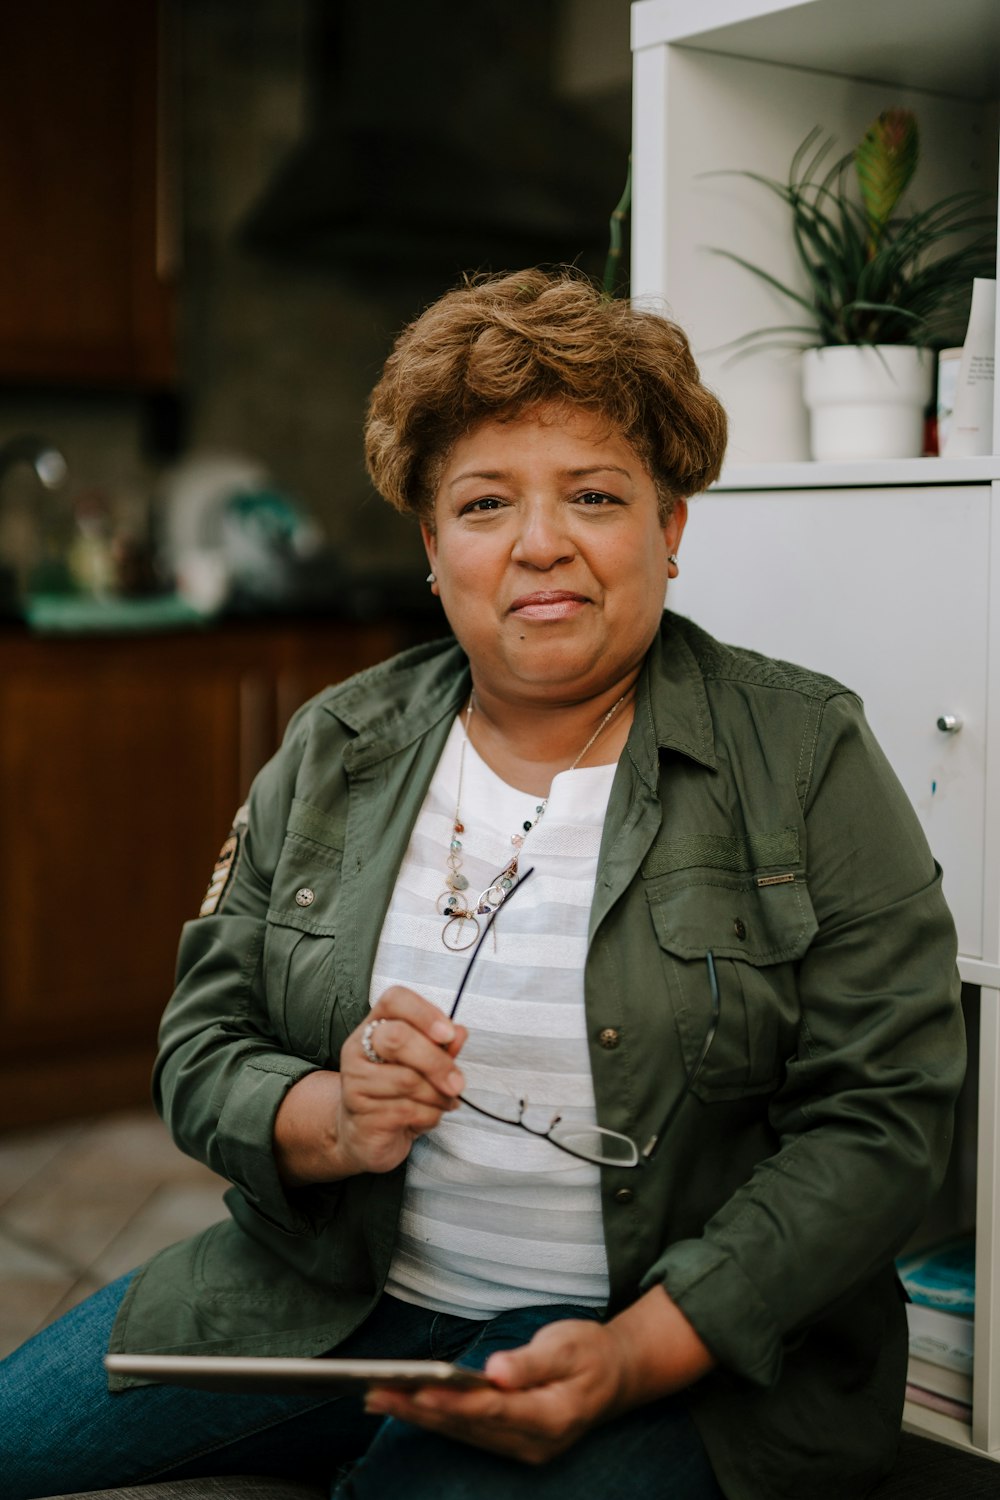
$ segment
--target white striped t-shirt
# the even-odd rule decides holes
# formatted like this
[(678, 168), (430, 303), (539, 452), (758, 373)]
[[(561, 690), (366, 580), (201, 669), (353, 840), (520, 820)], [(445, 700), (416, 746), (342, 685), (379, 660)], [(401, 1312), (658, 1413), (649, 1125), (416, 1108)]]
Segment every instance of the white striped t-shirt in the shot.
[[(435, 1310), (485, 1318), (511, 1307), (567, 1301), (603, 1306), (609, 1293), (597, 1167), (575, 1160), (546, 1141), (463, 1108), (445, 1115), (435, 1130), (415, 1141), (408, 1160), (402, 1215), (386, 1290), (397, 1297)], [(546, 812), (524, 843), (519, 870), (534, 869), (530, 881), (500, 913), (480, 952), (456, 1016), (471, 1033), (459, 1058), (467, 1097), (498, 1112), (516, 1114), (517, 1100), (528, 1099), (527, 1121), (544, 1129), (555, 1114), (572, 1123), (594, 1123), (596, 1115), (586, 1036), (583, 987), (588, 925), (603, 826), (615, 765), (564, 771), (553, 780)], [(436, 903), (445, 886), (464, 730), (456, 719), (411, 836), (382, 930), (370, 990), (372, 1004), (390, 984), (405, 983), (448, 1012), (472, 950), (457, 954), (445, 948)], [(512, 856), (511, 834), (533, 817), (539, 799), (504, 783), (466, 744), (461, 799), (463, 873), (470, 880), (466, 898), (487, 887)]]

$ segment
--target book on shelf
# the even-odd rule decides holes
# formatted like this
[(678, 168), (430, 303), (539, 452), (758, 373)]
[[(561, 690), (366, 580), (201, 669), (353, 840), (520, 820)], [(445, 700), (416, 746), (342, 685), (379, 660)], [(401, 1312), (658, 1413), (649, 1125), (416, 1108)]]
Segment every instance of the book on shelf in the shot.
[(915, 1405), (953, 1417), (962, 1422), (967, 1423), (971, 1422), (971, 1405), (924, 1389), (908, 1381), (905, 1393), (907, 1401)]
[(974, 1341), (973, 1319), (969, 1315), (954, 1313), (945, 1309), (909, 1302), (906, 1307), (910, 1354), (970, 1377), (973, 1367)]
[(969, 1233), (897, 1259), (897, 1271), (910, 1300), (906, 1308), (909, 1350), (907, 1399), (915, 1404), (968, 1421), (971, 1417), (974, 1354), (975, 1238)]
[(908, 1382), (926, 1391), (971, 1405), (972, 1399), (972, 1375), (929, 1362), (911, 1353), (908, 1365)]
[(897, 1271), (908, 1296), (914, 1304), (940, 1309), (972, 1318), (975, 1300), (975, 1240), (973, 1234), (965, 1234), (897, 1258)]

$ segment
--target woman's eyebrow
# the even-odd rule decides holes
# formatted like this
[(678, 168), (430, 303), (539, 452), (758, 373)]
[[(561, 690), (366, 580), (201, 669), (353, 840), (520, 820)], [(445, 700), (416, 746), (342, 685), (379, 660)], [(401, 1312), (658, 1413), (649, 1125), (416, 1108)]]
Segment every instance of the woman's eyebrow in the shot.
[(628, 479), (634, 477), (629, 470), (616, 464), (601, 464), (579, 468), (566, 469), (561, 472), (568, 477), (580, 478), (601, 473), (614, 473), (619, 474)]
[[(633, 476), (629, 470), (615, 464), (600, 464), (591, 466), (569, 468), (558, 471), (565, 478), (583, 478), (602, 473), (617, 473), (630, 480)], [(510, 471), (501, 469), (480, 469), (462, 472), (449, 482), (447, 487), (452, 488), (468, 480), (479, 480), (496, 481), (510, 478)]]
[(449, 481), (447, 487), (452, 488), (461, 483), (470, 479), (489, 480), (500, 480), (508, 477), (507, 471), (498, 469), (486, 470), (475, 470), (465, 471), (456, 476), (453, 480)]

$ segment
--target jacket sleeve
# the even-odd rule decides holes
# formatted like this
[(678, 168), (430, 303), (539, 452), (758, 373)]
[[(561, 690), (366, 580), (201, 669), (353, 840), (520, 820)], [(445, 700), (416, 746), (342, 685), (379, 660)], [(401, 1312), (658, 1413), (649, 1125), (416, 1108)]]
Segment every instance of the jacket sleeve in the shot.
[(292, 721), (282, 749), (260, 772), (233, 829), (236, 851), (231, 874), (214, 910), (184, 925), (180, 942), (175, 991), (162, 1018), (153, 1081), (154, 1102), (179, 1147), (234, 1184), (253, 1211), (289, 1233), (316, 1233), (329, 1218), (339, 1197), (336, 1186), (286, 1191), (278, 1174), (272, 1149), (273, 1121), (286, 1091), (317, 1065), (283, 1050), (268, 1020), (263, 960), (271, 882), (281, 850), (307, 727), (303, 715)]
[(702, 1236), (671, 1244), (643, 1279), (643, 1290), (661, 1282), (723, 1365), (762, 1385), (773, 1385), (781, 1372), (783, 1350), (800, 1331), (890, 1263), (915, 1228), (944, 1172), (950, 1150), (954, 1101), (963, 1078), (965, 1054), (954, 926), (941, 892), (940, 877), (912, 808), (868, 728), (856, 699), (844, 693), (826, 701), (804, 802), (809, 889), (819, 929), (799, 965), (799, 1044), (768, 1107), (777, 1148), (709, 1221)]

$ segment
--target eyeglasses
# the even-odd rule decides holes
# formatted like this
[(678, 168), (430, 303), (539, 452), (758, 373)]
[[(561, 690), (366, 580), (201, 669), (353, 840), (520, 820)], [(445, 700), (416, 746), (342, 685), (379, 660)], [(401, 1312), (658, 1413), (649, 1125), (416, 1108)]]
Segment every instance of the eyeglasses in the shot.
[[(720, 1016), (720, 996), (713, 953), (709, 950), (706, 955), (709, 988), (712, 1004), (711, 1020), (697, 1057), (689, 1071), (682, 1087), (659, 1127), (641, 1149), (629, 1136), (597, 1125), (574, 1125), (555, 1115), (544, 1128), (535, 1127), (524, 1118), (530, 1105), (525, 1099), (511, 1100), (511, 1111), (507, 1116), (486, 1108), (461, 1095), (459, 1101), (478, 1114), (504, 1124), (515, 1126), (549, 1142), (560, 1150), (576, 1158), (596, 1165), (629, 1168), (644, 1165), (652, 1160), (661, 1142), (700, 1074), (715, 1036)], [(487, 935), (501, 908), (497, 907), (489, 916), (469, 958), (449, 1014), (454, 1019), (473, 966)], [(532, 874), (533, 867), (523, 872), (517, 883), (507, 894), (503, 905), (509, 902)]]

